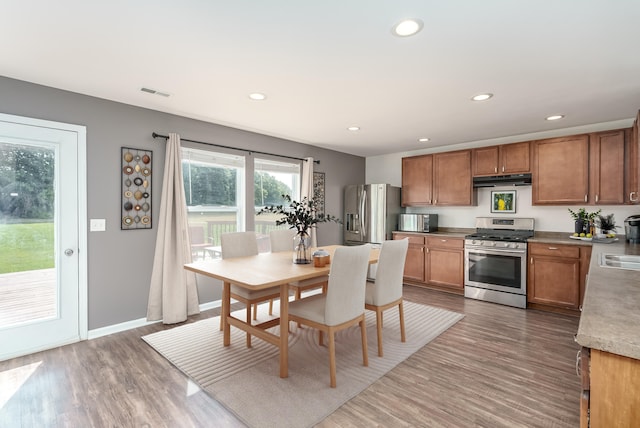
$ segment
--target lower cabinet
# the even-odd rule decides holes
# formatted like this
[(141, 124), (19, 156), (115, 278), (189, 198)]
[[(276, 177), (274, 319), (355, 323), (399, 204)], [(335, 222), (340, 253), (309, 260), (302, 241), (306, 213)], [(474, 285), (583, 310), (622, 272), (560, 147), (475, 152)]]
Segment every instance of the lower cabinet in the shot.
[(429, 284), (452, 288), (464, 293), (464, 240), (457, 238), (433, 237), (426, 237), (426, 246), (425, 281)]
[(580, 428), (637, 427), (640, 420), (640, 360), (594, 349), (589, 350), (583, 347), (581, 361), (582, 377), (583, 381), (580, 405)]
[(427, 236), (419, 234), (401, 233), (393, 233), (393, 239), (409, 238), (409, 246), (405, 263), (404, 276), (405, 282), (415, 285), (427, 286), (460, 294), (464, 294), (464, 238), (452, 238), (441, 235)]
[(578, 311), (581, 304), (591, 251), (591, 247), (586, 246), (538, 243), (531, 242), (529, 246), (528, 283), (527, 299), (530, 307), (540, 305), (549, 309), (555, 308), (562, 310)]

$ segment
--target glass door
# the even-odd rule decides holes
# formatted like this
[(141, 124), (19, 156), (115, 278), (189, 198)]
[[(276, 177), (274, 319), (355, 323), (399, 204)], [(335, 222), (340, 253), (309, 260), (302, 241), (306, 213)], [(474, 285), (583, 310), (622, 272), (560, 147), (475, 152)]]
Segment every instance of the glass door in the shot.
[(0, 114), (0, 344), (0, 360), (49, 348), (76, 341), (80, 339), (79, 318), (79, 201), (78, 146), (80, 137), (77, 131), (50, 128), (51, 122), (36, 121)]

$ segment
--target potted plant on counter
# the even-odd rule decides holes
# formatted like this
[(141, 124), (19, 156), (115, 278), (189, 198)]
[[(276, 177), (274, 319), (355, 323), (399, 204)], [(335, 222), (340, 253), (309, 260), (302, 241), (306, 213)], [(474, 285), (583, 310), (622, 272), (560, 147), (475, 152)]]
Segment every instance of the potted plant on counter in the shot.
[(618, 227), (615, 223), (614, 214), (604, 215), (598, 215), (596, 220), (596, 224), (600, 229), (602, 234), (609, 238), (615, 238), (615, 231)]
[(574, 220), (575, 224), (574, 232), (578, 234), (583, 237), (587, 234), (593, 234), (592, 228), (594, 224), (594, 219), (601, 213), (601, 209), (595, 212), (591, 213), (587, 212), (585, 208), (581, 208), (576, 212), (569, 208), (568, 210), (570, 214)]

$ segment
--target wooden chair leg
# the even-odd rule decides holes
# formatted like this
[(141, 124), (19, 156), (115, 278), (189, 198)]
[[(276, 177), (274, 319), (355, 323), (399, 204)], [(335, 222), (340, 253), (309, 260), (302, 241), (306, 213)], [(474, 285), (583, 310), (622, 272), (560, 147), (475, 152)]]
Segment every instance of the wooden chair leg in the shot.
[[(298, 287), (296, 287), (295, 298), (296, 300), (300, 300), (301, 298), (301, 289)], [(301, 328), (301, 325), (298, 321), (297, 326), (297, 328)], [(322, 337), (321, 335), (320, 342), (321, 342), (320, 344), (322, 347)]]
[(319, 346), (323, 346), (323, 331), (321, 330), (319, 330)]
[(269, 304), (269, 309), (268, 313), (270, 316), (273, 315), (273, 299), (270, 299)]
[(335, 348), (335, 340), (333, 328), (329, 327), (328, 335), (329, 337), (329, 356), (330, 362), (329, 360), (330, 366), (330, 387), (336, 388), (336, 371)]
[[(246, 308), (246, 320), (248, 324), (251, 324), (252, 305), (247, 303)], [(251, 335), (247, 331), (246, 336), (246, 345), (249, 349), (251, 346)]]
[(405, 328), (404, 319), (403, 303), (402, 300), (399, 304), (399, 317), (401, 333), (401, 342), (406, 342)]
[(224, 314), (222, 313), (221, 312), (220, 319), (220, 331), (223, 331), (224, 328), (223, 321)]
[(376, 319), (377, 335), (378, 355), (379, 357), (383, 357), (383, 345), (382, 340), (383, 342), (382, 327), (382, 317), (383, 313), (381, 309), (380, 308), (376, 308)]
[(253, 308), (253, 320), (257, 320), (258, 304), (255, 304), (251, 305)]
[(383, 328), (383, 314), (381, 311), (380, 318), (380, 328)]
[(362, 345), (363, 360), (363, 364), (365, 367), (368, 366), (368, 351), (367, 346), (366, 325), (364, 315), (359, 324), (360, 324), (361, 333)]

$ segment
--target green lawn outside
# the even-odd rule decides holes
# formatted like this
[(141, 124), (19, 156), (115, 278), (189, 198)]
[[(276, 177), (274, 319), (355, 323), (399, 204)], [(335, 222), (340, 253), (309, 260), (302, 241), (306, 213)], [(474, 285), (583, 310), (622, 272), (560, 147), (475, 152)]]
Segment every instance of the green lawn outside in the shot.
[(54, 223), (23, 223), (21, 224), (0, 224), (0, 274), (5, 273), (54, 268)]

